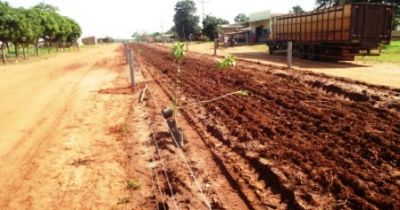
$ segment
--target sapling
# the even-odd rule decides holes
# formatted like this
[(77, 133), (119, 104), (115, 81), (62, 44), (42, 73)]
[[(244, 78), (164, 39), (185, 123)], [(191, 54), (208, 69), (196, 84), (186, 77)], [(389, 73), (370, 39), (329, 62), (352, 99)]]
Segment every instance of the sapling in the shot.
[(222, 61), (218, 59), (217, 59), (216, 63), (216, 67), (219, 69), (225, 69), (233, 67), (237, 66), (236, 65), (236, 58), (233, 56), (225, 56), (223, 60)]
[(184, 43), (179, 42), (175, 42), (173, 46), (173, 55), (175, 62), (177, 66), (176, 76), (175, 81), (175, 98), (173, 110), (174, 112), (174, 118), (176, 118), (177, 108), (178, 110), (179, 104), (179, 94), (180, 76), (181, 68), (180, 68), (182, 61), (184, 57), (184, 52), (183, 47), (184, 49)]
[[(179, 95), (181, 65), (185, 55), (184, 52), (184, 43), (177, 42), (173, 44), (172, 52), (174, 59), (177, 68), (175, 78), (175, 96), (174, 100), (173, 109), (168, 108), (162, 109), (162, 115), (166, 120), (172, 136), (177, 140), (178, 146), (183, 147), (183, 138), (184, 140), (182, 129), (178, 127), (176, 120), (177, 113), (180, 108), (180, 93)], [(231, 95), (248, 96), (248, 92), (245, 90), (239, 90), (234, 92), (223, 95), (209, 100), (197, 102), (192, 104), (202, 104), (211, 102), (222, 99)], [(222, 68), (228, 68), (232, 67), (236, 65), (235, 57), (231, 56), (226, 56), (224, 60), (220, 62), (220, 64), (217, 63), (217, 67)]]

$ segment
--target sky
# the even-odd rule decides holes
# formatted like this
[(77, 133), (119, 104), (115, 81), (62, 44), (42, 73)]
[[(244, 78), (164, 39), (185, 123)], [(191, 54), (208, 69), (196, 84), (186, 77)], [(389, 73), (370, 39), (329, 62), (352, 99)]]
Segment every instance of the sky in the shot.
[[(174, 6), (178, 0), (115, 0), (109, 1), (99, 0), (95, 1), (89, 0), (5, 0), (15, 7), (23, 7), (27, 8), (42, 2), (53, 5), (58, 7), (62, 15), (68, 16), (75, 20), (82, 26), (83, 36), (95, 36), (99, 37), (110, 36), (114, 38), (130, 38), (134, 32), (147, 33), (166, 31), (173, 26)], [(260, 11), (269, 10), (273, 13), (288, 13), (294, 5), (300, 5), (304, 10), (309, 11), (315, 8), (315, 0), (195, 0), (197, 7), (197, 15), (202, 16), (202, 1), (204, 1), (204, 13), (227, 19), (232, 23), (235, 16), (240, 13), (247, 14)]]

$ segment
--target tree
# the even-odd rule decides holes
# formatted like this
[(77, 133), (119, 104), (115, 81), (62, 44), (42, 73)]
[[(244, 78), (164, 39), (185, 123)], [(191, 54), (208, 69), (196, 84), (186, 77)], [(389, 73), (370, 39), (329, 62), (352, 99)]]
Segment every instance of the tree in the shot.
[(32, 33), (29, 39), (29, 42), (35, 45), (36, 53), (36, 55), (39, 55), (39, 41), (41, 37), (42, 39), (44, 32), (44, 26), (42, 25), (43, 19), (43, 17), (39, 10), (34, 8), (32, 8), (30, 9), (25, 11), (25, 15), (28, 21), (31, 28), (31, 31)]
[(175, 34), (176, 32), (175, 25), (174, 25), (166, 32), (169, 33)]
[(67, 40), (69, 35), (72, 33), (71, 22), (65, 17), (57, 14), (55, 17), (56, 17), (56, 20), (59, 27), (59, 31), (56, 34), (56, 42), (57, 52), (60, 45), (64, 48), (66, 45)]
[(242, 13), (238, 14), (234, 19), (234, 22), (237, 23), (244, 23), (249, 22), (249, 17), (246, 15)]
[[(11, 38), (11, 34), (12, 30), (11, 23), (12, 18), (11, 13), (10, 14), (12, 8), (8, 5), (8, 3), (0, 1), (0, 40), (2, 43), (4, 45), (8, 47), (8, 44)], [(3, 63), (6, 63), (4, 48), (1, 49), (2, 53), (2, 57)]]
[[(32, 44), (36, 46), (36, 53), (39, 54), (38, 44), (41, 39), (45, 40), (49, 45), (49, 51), (50, 49), (50, 43), (56, 43), (58, 47), (61, 43), (64, 46), (69, 45), (77, 40), (82, 33), (79, 24), (67, 17), (59, 15), (56, 7), (47, 4), (41, 3), (31, 8), (27, 9), (21, 7), (19, 8), (13, 8), (0, 0), (0, 41), (8, 47), (11, 42), (15, 48), (15, 56), (19, 57), (19, 48), (22, 47), (24, 58), (26, 57), (25, 50), (28, 47)], [(3, 59), (5, 55), (3, 51)]]
[(132, 37), (135, 41), (139, 41), (141, 36), (139, 32), (134, 32), (132, 36)]
[(197, 8), (196, 10), (195, 2), (192, 0), (181, 0), (176, 3), (175, 8), (175, 13), (174, 17), (175, 29), (178, 36), (181, 40), (186, 40), (189, 36), (190, 34), (194, 34), (200, 31), (199, 24), (199, 16), (195, 15)]
[(41, 3), (33, 7), (39, 12), (40, 12), (42, 20), (41, 22), (43, 29), (43, 37), (42, 37), (46, 42), (48, 47), (48, 51), (50, 52), (51, 44), (52, 43), (56, 41), (56, 37), (59, 32), (59, 26), (57, 20), (58, 13), (58, 9), (55, 7), (47, 4)]
[(207, 15), (205, 19), (203, 21), (203, 28), (202, 30), (204, 35), (205, 35), (211, 40), (213, 40), (218, 32), (218, 25), (225, 24), (229, 24), (229, 21), (219, 18), (213, 16)]
[(75, 21), (72, 19), (68, 18), (66, 19), (70, 22), (71, 28), (71, 32), (67, 37), (67, 41), (69, 44), (69, 46), (74, 45), (79, 46), (77, 42), (82, 33), (82, 31), (80, 25)]
[(301, 6), (299, 5), (295, 5), (297, 6), (293, 6), (292, 9), (291, 13), (298, 14), (300, 14), (305, 12)]

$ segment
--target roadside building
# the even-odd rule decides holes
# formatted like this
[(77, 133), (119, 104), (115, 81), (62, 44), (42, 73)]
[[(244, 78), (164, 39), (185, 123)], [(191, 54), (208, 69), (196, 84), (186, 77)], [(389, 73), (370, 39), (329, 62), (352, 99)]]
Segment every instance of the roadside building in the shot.
[(248, 26), (247, 28), (247, 23), (236, 23), (232, 24), (229, 24), (219, 25), (220, 37), (226, 40), (226, 39), (231, 40), (237, 43), (249, 43), (249, 36), (250, 30)]
[(277, 16), (284, 15), (282, 14), (272, 14), (270, 10), (264, 10), (266, 11), (262, 11), (254, 13), (249, 14), (249, 26), (250, 32), (249, 37), (249, 41), (253, 43), (260, 42), (266, 42), (268, 39), (271, 32), (272, 22), (272, 18)]
[(162, 37), (162, 41), (169, 42), (174, 42), (175, 40), (175, 34), (169, 33), (165, 33), (167, 34), (163, 34)]
[(96, 37), (94, 36), (90, 36), (92, 37), (88, 37), (82, 38), (82, 41), (83, 45), (96, 45), (97, 43)]

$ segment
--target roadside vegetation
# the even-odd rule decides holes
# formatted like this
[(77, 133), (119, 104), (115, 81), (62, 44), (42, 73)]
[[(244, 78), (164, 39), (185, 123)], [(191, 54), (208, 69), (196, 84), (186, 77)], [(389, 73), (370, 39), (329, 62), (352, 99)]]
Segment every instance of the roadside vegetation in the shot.
[(400, 41), (392, 41), (390, 45), (384, 45), (381, 53), (380, 56), (361, 56), (357, 57), (357, 60), (360, 61), (366, 61), (381, 62), (400, 63)]
[(24, 59), (29, 55), (32, 55), (32, 49), (34, 49), (34, 54), (38, 55), (43, 52), (42, 48), (47, 48), (47, 52), (50, 53), (53, 48), (58, 52), (60, 48), (69, 48), (73, 46), (77, 46), (77, 40), (81, 35), (81, 27), (75, 21), (68, 17), (60, 15), (57, 7), (42, 3), (30, 8), (13, 8), (6, 2), (0, 1), (0, 35), (2, 58), (3, 62), (6, 63), (7, 59), (13, 57), (17, 58), (22, 55)]

